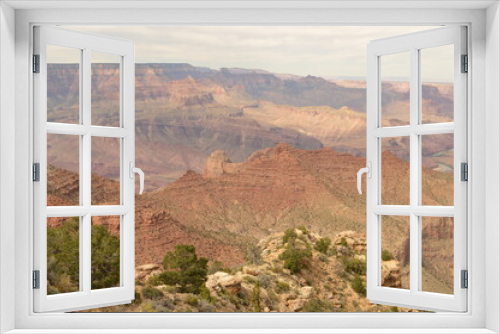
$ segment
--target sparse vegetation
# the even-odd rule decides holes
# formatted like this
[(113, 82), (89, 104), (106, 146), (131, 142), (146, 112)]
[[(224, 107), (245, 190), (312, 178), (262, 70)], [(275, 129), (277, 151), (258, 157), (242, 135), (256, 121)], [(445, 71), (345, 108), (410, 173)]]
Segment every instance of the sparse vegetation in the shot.
[(382, 252), (381, 257), (382, 261), (389, 261), (394, 259), (394, 256), (387, 250), (382, 250)]
[(195, 247), (191, 245), (176, 245), (174, 252), (168, 252), (164, 259), (163, 263), (165, 271), (158, 276), (166, 285), (178, 285), (181, 292), (199, 294), (203, 285), (207, 279), (208, 268), (207, 267), (208, 260), (205, 258), (198, 258), (196, 254)]
[(347, 241), (343, 236), (341, 239), (340, 245), (341, 243), (341, 246), (346, 247), (348, 247)]
[(355, 274), (365, 276), (366, 274), (366, 261), (353, 257), (343, 257), (342, 256), (341, 261), (343, 263), (344, 269), (347, 273)]
[(142, 294), (144, 298), (154, 300), (161, 299), (164, 295), (162, 291), (154, 287), (148, 286), (147, 286), (142, 289)]
[(282, 240), (283, 240), (283, 244), (287, 244), (290, 240), (295, 240), (298, 236), (295, 230), (296, 229), (287, 229), (284, 233)]
[(292, 274), (298, 273), (303, 269), (307, 268), (309, 260), (312, 256), (312, 252), (310, 246), (307, 244), (305, 249), (301, 249), (296, 246), (296, 243), (290, 240), (287, 245), (286, 250), (280, 254), (279, 259), (284, 261), (283, 268), (285, 269), (289, 269)]
[(276, 284), (276, 293), (278, 293), (279, 294), (288, 292), (290, 289), (290, 285), (287, 283), (282, 281), (278, 281)]
[(252, 291), (251, 306), (253, 311), (256, 312), (260, 312), (262, 311), (260, 303), (260, 285), (258, 282), (254, 287)]
[(228, 272), (230, 270), (226, 268), (225, 269), (223, 263), (219, 261), (214, 261), (210, 267), (209, 271), (208, 272), (209, 275), (213, 274), (220, 271)]
[(248, 244), (247, 246), (245, 260), (246, 258), (247, 263), (252, 264), (257, 264), (257, 265), (262, 263), (261, 250), (259, 246), (257, 245), (252, 244)]
[(306, 312), (332, 312), (334, 311), (334, 307), (331, 303), (327, 301), (323, 301), (319, 299), (310, 299), (304, 304), (303, 311)]
[(314, 247), (314, 249), (326, 255), (331, 245), (331, 239), (327, 237), (323, 237), (317, 241)]
[(352, 282), (351, 283), (352, 288), (359, 294), (364, 297), (366, 297), (366, 288), (364, 282), (360, 276), (356, 274)]
[(158, 286), (162, 284), (162, 282), (159, 276), (160, 275), (153, 275), (148, 278), (147, 284), (151, 286)]
[(303, 231), (303, 234), (307, 235), (309, 232), (307, 228), (303, 225), (301, 225), (296, 228), (301, 231), (302, 233)]
[(197, 297), (195, 295), (189, 294), (188, 294), (186, 298), (186, 303), (189, 305), (194, 306), (198, 306), (199, 301)]

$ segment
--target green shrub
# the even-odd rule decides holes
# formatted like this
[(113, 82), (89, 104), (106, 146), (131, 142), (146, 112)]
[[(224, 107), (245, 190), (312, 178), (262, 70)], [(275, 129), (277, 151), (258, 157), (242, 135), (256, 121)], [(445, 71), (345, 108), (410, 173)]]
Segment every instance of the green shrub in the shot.
[[(80, 223), (78, 217), (73, 217), (63, 222), (61, 226), (47, 228), (47, 276), (49, 292), (58, 293), (71, 292), (78, 291), (79, 287), (80, 262), (79, 257)], [(91, 289), (98, 289), (118, 286), (120, 281), (120, 241), (118, 237), (112, 236), (104, 226), (96, 225), (91, 225), (91, 270), (92, 276)]]
[(142, 294), (144, 298), (154, 300), (161, 299), (164, 295), (162, 291), (158, 289), (153, 287), (147, 286), (142, 289)]
[(148, 278), (148, 284), (151, 286), (158, 286), (162, 284), (162, 282), (159, 276), (160, 275), (153, 275)]
[(140, 304), (141, 304), (142, 300), (140, 292), (139, 292), (136, 290), (134, 294), (134, 301), (133, 299), (132, 303), (137, 305)]
[(395, 306), (391, 306), (390, 308), (390, 312), (399, 312), (399, 308)]
[(278, 281), (276, 284), (276, 292), (279, 294), (281, 294), (289, 291), (290, 289), (290, 285), (287, 283), (282, 281)]
[(193, 306), (193, 307), (198, 305), (199, 301), (197, 297), (191, 294), (189, 294), (186, 298), (186, 303), (189, 305)]
[(388, 251), (386, 250), (382, 250), (382, 252), (381, 257), (382, 261), (389, 261), (394, 259), (393, 255)]
[(258, 282), (254, 287), (252, 291), (251, 305), (253, 313), (254, 312), (261, 312), (260, 297), (260, 285)]
[(308, 244), (306, 249), (300, 249), (295, 246), (295, 243), (290, 241), (287, 246), (286, 250), (280, 254), (279, 259), (284, 261), (283, 268), (285, 269), (289, 269), (292, 274), (295, 274), (308, 267), (308, 261), (312, 256), (312, 252)]
[(334, 307), (333, 306), (330, 302), (317, 299), (310, 299), (304, 304), (303, 309), (304, 312), (330, 312), (334, 311)]
[(342, 236), (340, 244), (345, 247), (348, 247), (348, 244), (344, 236), (343, 238)]
[(362, 275), (362, 276), (366, 275), (366, 261), (360, 259), (349, 257), (343, 257), (342, 260), (341, 260), (344, 266), (344, 270), (349, 273), (353, 274)]
[(218, 261), (214, 261), (211, 265), (208, 271), (208, 275), (211, 275), (217, 272), (224, 271), (224, 266), (222, 262)]
[(295, 233), (295, 229), (292, 228), (290, 229), (285, 230), (284, 234), (282, 239), (284, 244), (288, 243), (290, 240), (294, 240), (298, 237), (296, 231)]
[(359, 294), (364, 297), (366, 297), (366, 288), (364, 283), (362, 279), (359, 275), (356, 275), (351, 283), (352, 288)]
[(209, 290), (208, 289), (204, 284), (200, 289), (200, 293), (199, 295), (205, 300), (209, 302), (214, 302), (215, 300), (211, 295)]
[(318, 251), (324, 254), (326, 254), (328, 251), (331, 244), (331, 239), (327, 237), (325, 237), (320, 239), (315, 243), (315, 244), (314, 248)]
[(198, 258), (196, 254), (195, 247), (191, 245), (176, 245), (174, 252), (168, 252), (164, 259), (163, 263), (165, 271), (160, 274), (161, 281), (168, 285), (179, 285), (180, 292), (185, 293), (190, 293), (199, 294), (207, 279), (208, 268), (207, 267), (208, 260), (205, 258)]

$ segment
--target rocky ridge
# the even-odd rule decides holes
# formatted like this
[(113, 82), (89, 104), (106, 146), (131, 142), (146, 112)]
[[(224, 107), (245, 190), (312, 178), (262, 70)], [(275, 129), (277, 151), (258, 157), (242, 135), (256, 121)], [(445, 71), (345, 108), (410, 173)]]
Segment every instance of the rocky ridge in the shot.
[[(319, 252), (315, 246), (323, 237), (302, 227), (293, 230), (297, 237), (296, 242), (302, 247), (311, 248), (311, 256), (307, 261), (306, 268), (297, 273), (292, 273), (289, 269), (285, 269), (281, 255), (289, 244), (283, 239), (287, 232), (277, 233), (260, 240), (257, 245), (258, 261), (229, 269), (218, 270), (208, 275), (205, 285), (210, 295), (203, 296), (176, 292), (176, 287), (163, 285), (155, 278), (163, 271), (159, 264), (146, 264), (136, 268), (136, 299), (132, 304), (91, 310), (95, 312), (271, 312), (414, 312), (415, 310), (372, 304), (365, 298), (366, 271), (365, 267), (366, 240), (362, 235), (353, 231), (345, 231), (337, 234), (328, 249)], [(400, 264), (398, 260), (383, 261), (384, 269), (382, 279), (386, 286), (400, 287)], [(352, 269), (349, 263), (361, 264), (360, 269)], [(151, 294), (151, 288), (158, 292)]]

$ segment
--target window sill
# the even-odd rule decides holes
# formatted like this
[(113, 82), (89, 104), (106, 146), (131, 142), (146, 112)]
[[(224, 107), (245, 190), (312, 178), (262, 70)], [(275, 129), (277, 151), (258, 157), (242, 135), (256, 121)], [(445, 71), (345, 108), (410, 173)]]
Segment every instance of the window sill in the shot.
[(377, 334), (381, 333), (388, 334), (443, 334), (477, 334), (496, 333), (486, 329), (239, 329), (191, 329), (150, 329), (146, 330), (142, 329), (131, 329), (127, 330), (119, 329), (103, 330), (97, 329), (93, 330), (71, 329), (60, 329), (54, 330), (46, 329), (42, 330), (32, 329), (25, 329), (21, 330), (10, 330), (4, 334), (95, 334), (172, 334), (263, 334), (300, 334), (304, 333), (311, 334), (373, 334)]

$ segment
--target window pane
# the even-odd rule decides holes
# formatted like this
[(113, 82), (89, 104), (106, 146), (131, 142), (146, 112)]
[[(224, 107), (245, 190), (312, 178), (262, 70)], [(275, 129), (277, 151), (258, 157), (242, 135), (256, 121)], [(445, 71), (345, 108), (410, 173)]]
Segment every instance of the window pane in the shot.
[(79, 91), (80, 85), (80, 60), (81, 50), (53, 45), (47, 45), (47, 122), (55, 122), (77, 124), (79, 123), (79, 104), (80, 95)]
[(92, 111), (92, 125), (112, 126), (116, 127), (120, 127), (120, 65), (121, 57), (119, 56), (95, 52), (91, 52), (92, 88), (92, 103), (91, 107)]
[(47, 206), (76, 206), (80, 205), (79, 197), (80, 187), (79, 164), (79, 136), (71, 135), (51, 134), (47, 134)]
[(79, 285), (80, 265), (80, 217), (58, 217), (56, 218), (47, 218), (47, 294), (49, 295), (72, 292), (80, 291)]
[(421, 228), (422, 238), (422, 291), (450, 294), (454, 294), (454, 219), (451, 217), (421, 217), (422, 227)]
[(381, 252), (381, 286), (388, 287), (406, 289), (410, 288), (409, 278), (410, 266), (410, 216), (381, 216), (381, 243), (382, 247)]
[(91, 241), (91, 267), (92, 281), (91, 285), (93, 290), (120, 286), (120, 216), (92, 216)]
[(420, 50), (421, 64), (421, 77), (422, 111), (421, 115), (422, 119), (422, 124), (431, 123), (452, 122), (454, 118), (454, 103), (454, 45), (448, 45), (437, 47)]
[(384, 205), (410, 205), (410, 176), (409, 155), (409, 137), (389, 137), (381, 139), (381, 149), (382, 153), (381, 160), (381, 203)]
[(120, 142), (120, 138), (92, 137), (91, 143), (92, 149), (92, 199), (91, 201), (92, 205), (120, 205), (120, 199)]
[(437, 134), (435, 135), (429, 135), (421, 136), (422, 154), (422, 205), (433, 205), (454, 206), (454, 134)]
[(408, 51), (403, 53), (381, 56), (380, 59), (381, 65), (380, 69), (381, 73), (381, 106), (382, 126), (388, 126), (409, 125), (410, 103), (410, 87), (409, 83), (410, 73), (410, 55)]

